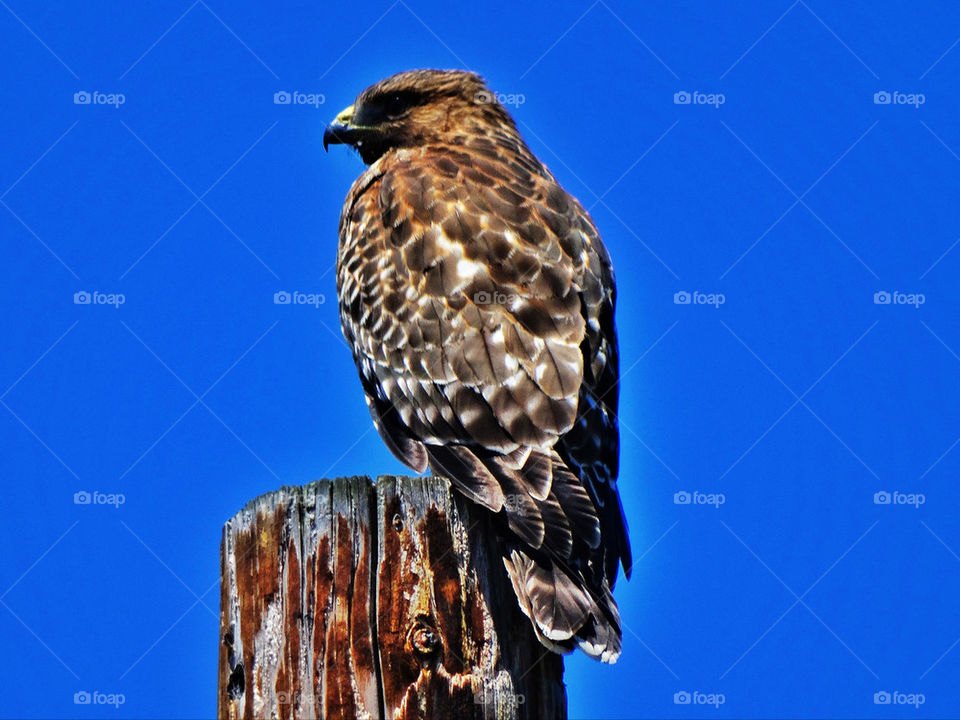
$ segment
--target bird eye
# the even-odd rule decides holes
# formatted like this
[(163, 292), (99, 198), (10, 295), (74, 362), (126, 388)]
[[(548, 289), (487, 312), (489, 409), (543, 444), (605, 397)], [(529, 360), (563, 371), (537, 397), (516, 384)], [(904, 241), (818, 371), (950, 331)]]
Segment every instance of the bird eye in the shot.
[(387, 117), (391, 119), (396, 119), (407, 111), (413, 103), (413, 96), (406, 93), (394, 93), (387, 98), (384, 107), (384, 111)]

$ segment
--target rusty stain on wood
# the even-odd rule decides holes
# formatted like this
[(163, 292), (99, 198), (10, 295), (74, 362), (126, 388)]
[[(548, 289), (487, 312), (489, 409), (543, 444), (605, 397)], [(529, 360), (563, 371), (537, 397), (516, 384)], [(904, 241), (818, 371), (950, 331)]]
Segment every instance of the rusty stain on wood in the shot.
[(253, 500), (224, 526), (221, 554), (221, 622), (218, 685), (219, 718), (369, 718), (399, 720), (452, 718), (552, 720), (566, 718), (562, 659), (540, 646), (515, 600), (497, 550), (492, 518), (452, 491), (446, 479), (383, 476), (375, 485), (365, 476), (318, 481), (302, 487), (286, 487)]

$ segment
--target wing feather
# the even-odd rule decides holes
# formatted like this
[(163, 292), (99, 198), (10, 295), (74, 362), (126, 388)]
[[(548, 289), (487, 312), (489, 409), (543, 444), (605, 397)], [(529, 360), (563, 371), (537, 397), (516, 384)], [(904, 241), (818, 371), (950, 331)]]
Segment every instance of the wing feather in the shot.
[(588, 214), (527, 151), (482, 137), (466, 147), (433, 146), (395, 152), (381, 158), (357, 181), (343, 208), (337, 278), (342, 326), (354, 351), (375, 425), (394, 455), (420, 472), (428, 466), (448, 477), (467, 497), (502, 514), (519, 545), (504, 561), (521, 602), (543, 642), (564, 651), (578, 644), (590, 654), (611, 661), (619, 652), (619, 616), (609, 595), (619, 562), (629, 568), (629, 547), (616, 485), (619, 438), (617, 426), (617, 347), (613, 325), (614, 283), (608, 256)]

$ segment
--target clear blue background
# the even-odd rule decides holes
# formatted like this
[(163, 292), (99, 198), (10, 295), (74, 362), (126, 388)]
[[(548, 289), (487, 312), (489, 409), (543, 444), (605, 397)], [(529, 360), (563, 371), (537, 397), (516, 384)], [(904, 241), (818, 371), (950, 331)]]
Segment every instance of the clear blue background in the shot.
[[(373, 432), (349, 352), (339, 337), (333, 268), (340, 203), (363, 164), (343, 148), (321, 151), (322, 126), (369, 83), (412, 67), (468, 67), (484, 74), (496, 91), (524, 97), (510, 108), (533, 149), (591, 210), (616, 262), (622, 359), (622, 488), (637, 562), (632, 582), (617, 585), (625, 628), (624, 657), (612, 668), (573, 654), (566, 663), (571, 718), (702, 717), (957, 717), (960, 713), (960, 527), (958, 523), (960, 318), (958, 309), (960, 134), (960, 9), (952, 3), (831, 2), (563, 2), (450, 7), (445, 3), (222, 2), (65, 3), (0, 1), (0, 220), (3, 351), (0, 355), (0, 471), (5, 522), (0, 523), (0, 670), (3, 717), (211, 717), (215, 712), (219, 538), (222, 522), (259, 493), (323, 476), (404, 472)], [(73, 705), (75, 691), (124, 693), (122, 708)], [(275, 305), (273, 294), (285, 290), (326, 295), (321, 307)], [(124, 493), (123, 507), (74, 505), (74, 492)], [(78, 291), (124, 294), (122, 307), (73, 304)], [(274, 92), (322, 93), (320, 107), (273, 104)], [(78, 91), (124, 94), (122, 106), (73, 104)], [(723, 506), (674, 504), (679, 491), (724, 494)], [(923, 306), (874, 304), (880, 291), (924, 294)], [(921, 707), (874, 704), (882, 691), (923, 694)], [(922, 106), (874, 104), (880, 91), (924, 94)], [(876, 505), (880, 491), (924, 494), (924, 505)], [(680, 291), (723, 294), (720, 306), (674, 304)], [(723, 94), (723, 105), (674, 104), (680, 91)], [(724, 695), (721, 706), (674, 703), (678, 692)]]

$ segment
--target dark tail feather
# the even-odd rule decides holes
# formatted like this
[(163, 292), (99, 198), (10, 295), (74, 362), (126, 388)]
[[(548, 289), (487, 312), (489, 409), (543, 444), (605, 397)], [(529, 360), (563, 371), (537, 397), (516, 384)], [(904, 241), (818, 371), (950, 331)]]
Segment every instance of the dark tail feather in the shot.
[(517, 548), (502, 557), (523, 613), (530, 619), (540, 642), (552, 650), (559, 652), (570, 652), (577, 646), (591, 657), (609, 663), (615, 662), (621, 653), (621, 633), (619, 613), (615, 602), (607, 589), (599, 595), (586, 590), (583, 581), (574, 579), (556, 562), (545, 563), (536, 561)]
[(621, 630), (619, 612), (610, 592), (617, 572), (617, 560), (630, 557), (624, 537), (601, 535), (601, 512), (615, 529), (622, 523), (614, 514), (622, 511), (618, 502), (598, 507), (587, 490), (594, 485), (582, 481), (554, 451), (518, 451), (509, 455), (477, 452), (466, 446), (425, 446), (431, 469), (448, 477), (463, 494), (502, 517), (510, 531), (503, 539), (503, 560), (521, 608), (529, 618), (540, 642), (555, 652), (569, 652), (578, 646), (591, 657), (613, 663), (621, 652)]

